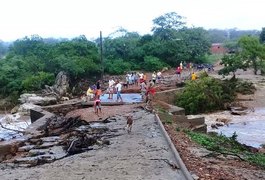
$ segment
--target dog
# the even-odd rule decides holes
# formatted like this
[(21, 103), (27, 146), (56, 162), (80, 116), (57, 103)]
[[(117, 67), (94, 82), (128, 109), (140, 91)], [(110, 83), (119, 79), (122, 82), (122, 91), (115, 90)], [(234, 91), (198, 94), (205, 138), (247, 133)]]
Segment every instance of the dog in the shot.
[(128, 134), (131, 133), (132, 128), (133, 120), (131, 115), (127, 116), (127, 130)]

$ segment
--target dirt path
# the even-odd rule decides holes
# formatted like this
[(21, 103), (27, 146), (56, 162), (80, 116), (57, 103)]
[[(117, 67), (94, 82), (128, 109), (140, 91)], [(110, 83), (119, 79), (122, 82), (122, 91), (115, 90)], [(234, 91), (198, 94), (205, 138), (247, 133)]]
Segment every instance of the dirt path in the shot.
[(175, 163), (173, 155), (158, 125), (154, 119), (154, 115), (143, 110), (135, 109), (131, 112), (135, 120), (131, 134), (129, 134), (123, 129), (126, 121), (124, 116), (117, 115), (117, 116), (111, 118), (111, 122), (106, 124), (117, 136), (109, 139), (111, 144), (100, 149), (90, 151), (80, 154), (68, 157), (49, 164), (42, 165), (37, 167), (29, 168), (17, 168), (13, 169), (5, 167), (2, 163), (0, 173), (1, 180), (37, 180), (69, 180), (80, 179), (95, 180), (99, 179), (132, 180), (149, 179), (156, 180), (161, 179), (165, 180), (176, 179), (185, 179), (181, 171), (172, 168), (168, 163), (169, 162)]

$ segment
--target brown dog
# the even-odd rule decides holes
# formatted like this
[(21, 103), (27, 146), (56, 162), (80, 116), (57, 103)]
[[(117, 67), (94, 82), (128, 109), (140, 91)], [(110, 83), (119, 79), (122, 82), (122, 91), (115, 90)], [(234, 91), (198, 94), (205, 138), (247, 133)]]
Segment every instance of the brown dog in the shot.
[(130, 133), (132, 128), (133, 120), (131, 115), (130, 115), (128, 116), (127, 117), (127, 132)]

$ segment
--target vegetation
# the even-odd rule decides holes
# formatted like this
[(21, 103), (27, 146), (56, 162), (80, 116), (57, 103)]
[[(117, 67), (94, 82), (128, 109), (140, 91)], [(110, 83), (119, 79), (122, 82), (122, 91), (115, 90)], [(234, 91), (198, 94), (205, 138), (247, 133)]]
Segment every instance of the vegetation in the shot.
[(228, 82), (221, 81), (211, 77), (208, 77), (207, 74), (205, 75), (201, 75), (200, 78), (195, 81), (189, 81), (185, 86), (185, 90), (181, 93), (177, 94), (176, 105), (177, 105), (184, 108), (186, 113), (189, 114), (194, 114), (212, 111), (222, 109), (224, 108), (225, 103), (233, 101), (235, 96), (235, 92), (233, 89), (234, 86), (231, 86), (227, 85)]
[[(135, 32), (129, 32), (124, 29), (120, 29), (114, 33), (103, 39), (103, 63), (100, 59), (99, 48), (99, 38), (94, 42), (87, 40), (85, 36), (80, 36), (73, 39), (44, 39), (36, 35), (19, 39), (11, 44), (0, 41), (0, 96), (8, 96), (12, 94), (19, 94), (25, 91), (33, 91), (41, 89), (45, 84), (51, 85), (58, 72), (63, 71), (67, 72), (70, 78), (70, 85), (74, 86), (80, 79), (92, 77), (99, 77), (103, 69), (105, 73), (114, 74), (122, 74), (127, 71), (136, 70), (154, 71), (166, 67), (174, 67), (178, 66), (180, 62), (205, 63), (210, 63), (215, 61), (218, 57), (210, 56), (209, 51), (211, 42), (215, 42), (214, 38), (219, 39), (218, 42), (238, 39), (239, 34), (253, 34), (258, 37), (257, 32), (251, 31), (244, 32), (236, 30), (229, 30), (230, 34), (228, 39), (224, 30), (216, 31), (211, 30), (207, 31), (205, 29), (196, 27), (189, 28), (185, 26), (184, 18), (175, 12), (170, 12), (155, 18), (153, 22), (152, 34), (148, 34), (141, 36)], [(248, 50), (248, 46), (244, 46), (246, 50), (244, 54), (251, 52), (253, 56), (244, 56), (244, 58), (249, 59), (254, 63), (253, 59), (257, 60), (257, 68), (265, 67), (265, 63), (260, 61), (261, 55), (254, 56), (251, 50)], [(252, 43), (252, 41), (242, 41), (241, 45)], [(218, 37), (217, 34), (222, 34), (222, 37)]]
[(264, 154), (254, 153), (247, 147), (237, 142), (237, 136), (235, 132), (232, 137), (227, 137), (221, 134), (222, 135), (211, 135), (200, 133), (198, 133), (186, 130), (185, 132), (191, 137), (191, 139), (201, 145), (207, 149), (216, 153), (216, 155), (221, 154), (226, 155), (230, 155), (235, 156), (241, 159), (242, 160), (247, 161), (265, 168), (265, 156)]
[(238, 40), (236, 45), (233, 46), (238, 48), (234, 48), (235, 52), (234, 53), (225, 55), (222, 59), (222, 64), (224, 64), (224, 68), (223, 69), (219, 71), (219, 74), (227, 75), (231, 72), (232, 72), (234, 76), (237, 69), (241, 69), (245, 70), (248, 68), (253, 68), (254, 70), (254, 74), (257, 74), (258, 70), (260, 70), (261, 74), (265, 74), (265, 62), (264, 64), (265, 56), (265, 45), (260, 43), (258, 37), (250, 36), (243, 36)]

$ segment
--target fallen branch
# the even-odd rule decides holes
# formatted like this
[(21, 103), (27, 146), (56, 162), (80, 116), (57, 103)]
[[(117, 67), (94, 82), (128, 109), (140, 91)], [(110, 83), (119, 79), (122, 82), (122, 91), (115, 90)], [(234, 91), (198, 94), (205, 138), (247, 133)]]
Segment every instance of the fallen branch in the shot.
[(4, 129), (12, 131), (19, 133), (25, 134), (24, 133), (26, 132), (22, 131), (13, 129), (5, 127), (6, 126), (2, 126), (4, 125), (0, 122), (0, 126)]
[(247, 161), (239, 155), (237, 154), (225, 152), (213, 152), (206, 155), (201, 157), (216, 157), (222, 154), (223, 155), (229, 155), (237, 157), (241, 160), (243, 161)]

